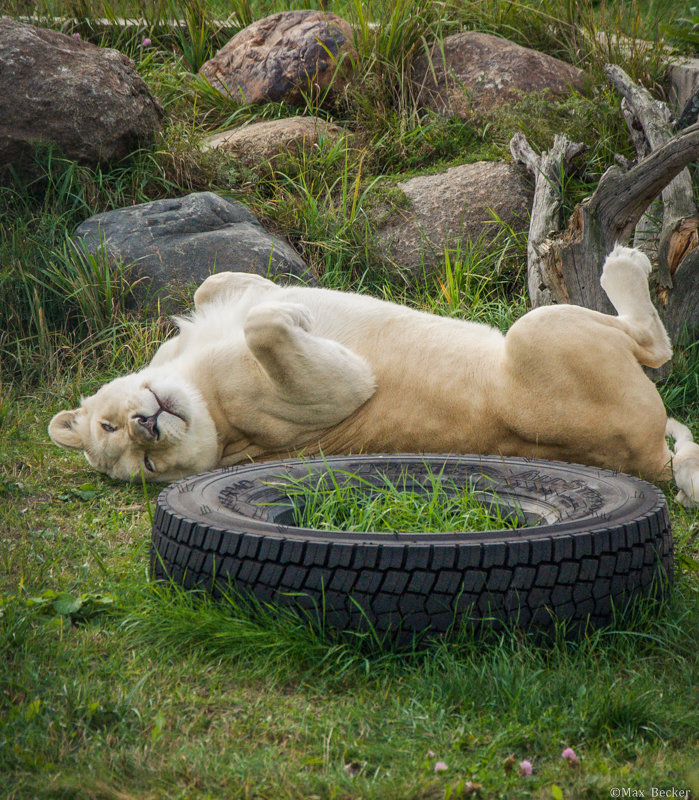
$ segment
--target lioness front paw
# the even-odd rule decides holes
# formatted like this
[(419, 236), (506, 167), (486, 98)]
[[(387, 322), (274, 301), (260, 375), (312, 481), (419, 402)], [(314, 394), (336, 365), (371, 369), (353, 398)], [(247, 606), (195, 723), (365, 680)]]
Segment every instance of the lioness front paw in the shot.
[(283, 302), (275, 302), (273, 303), (262, 303), (252, 308), (248, 314), (245, 324), (247, 328), (254, 326), (270, 325), (277, 326), (281, 323), (294, 327), (298, 327), (306, 331), (311, 331), (313, 319), (310, 309), (302, 304)]

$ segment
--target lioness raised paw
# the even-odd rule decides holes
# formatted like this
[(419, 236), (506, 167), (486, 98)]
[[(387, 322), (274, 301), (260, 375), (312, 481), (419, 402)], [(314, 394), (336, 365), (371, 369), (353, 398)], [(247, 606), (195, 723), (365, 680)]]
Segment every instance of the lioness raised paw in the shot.
[(655, 368), (660, 367), (672, 357), (672, 347), (667, 333), (651, 300), (648, 282), (648, 276), (651, 271), (650, 261), (644, 253), (639, 250), (617, 245), (606, 258), (600, 280), (601, 285), (618, 314), (618, 320), (628, 333), (639, 345), (639, 350), (635, 355), (643, 365)]

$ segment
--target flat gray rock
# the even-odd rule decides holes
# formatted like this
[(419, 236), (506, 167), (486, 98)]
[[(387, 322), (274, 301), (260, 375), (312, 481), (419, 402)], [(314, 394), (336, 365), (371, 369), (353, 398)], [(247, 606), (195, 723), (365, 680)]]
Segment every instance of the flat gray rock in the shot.
[(133, 280), (144, 279), (137, 288), (137, 294), (165, 296), (175, 287), (188, 283), (200, 283), (211, 273), (225, 271), (239, 271), (310, 284), (315, 282), (306, 265), (292, 247), (280, 237), (266, 232), (253, 214), (244, 205), (209, 192), (202, 192), (175, 199), (159, 200), (98, 214), (80, 224), (74, 235), (92, 253), (98, 252), (103, 245), (109, 261), (114, 264), (133, 265)]

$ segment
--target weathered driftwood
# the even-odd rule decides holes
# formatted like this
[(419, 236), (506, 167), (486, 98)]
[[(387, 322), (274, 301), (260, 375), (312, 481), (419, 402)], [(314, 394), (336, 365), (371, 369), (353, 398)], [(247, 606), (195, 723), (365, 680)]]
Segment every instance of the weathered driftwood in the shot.
[(522, 133), (518, 133), (511, 140), (510, 149), (515, 160), (525, 164), (534, 175), (536, 179), (527, 249), (528, 259), (528, 288), (531, 301), (534, 307), (552, 304), (555, 300), (549, 287), (555, 280), (555, 276), (547, 275), (548, 262), (542, 249), (546, 247), (547, 239), (560, 229), (561, 193), (561, 183), (562, 175), (574, 157), (585, 149), (584, 145), (571, 142), (567, 137), (560, 135), (555, 136), (552, 149), (537, 156)]
[(694, 202), (692, 183), (685, 166), (699, 158), (699, 122), (672, 135), (670, 115), (666, 108), (633, 82), (617, 67), (607, 67), (609, 77), (625, 98), (626, 114), (637, 148), (644, 156), (629, 170), (614, 165), (604, 173), (595, 192), (575, 208), (566, 230), (562, 232), (558, 223), (560, 175), (570, 157), (580, 151), (581, 147), (558, 135), (550, 152), (536, 156), (520, 133), (509, 144), (513, 157), (528, 167), (535, 176), (536, 188), (528, 251), (528, 264), (531, 299), (534, 306), (553, 302), (577, 304), (609, 313), (613, 310), (599, 284), (600, 271), (605, 257), (616, 243), (627, 243), (651, 202), (662, 192), (663, 220), (659, 235), (655, 270), (652, 277), (654, 299), (673, 341), (677, 341), (685, 331), (699, 329), (699, 219)]
[[(659, 290), (670, 290), (673, 286), (672, 277), (685, 255), (699, 244), (697, 232), (699, 225), (692, 181), (689, 171), (685, 168), (662, 190), (662, 223), (658, 235), (656, 260), (653, 281)], [(605, 71), (611, 82), (623, 97), (622, 107), (629, 129), (638, 131), (638, 138), (633, 138), (640, 159), (649, 153), (667, 143), (673, 137), (672, 116), (666, 104), (653, 98), (647, 90), (636, 85), (622, 69), (615, 65), (608, 65)], [(643, 218), (636, 228), (637, 235), (643, 224)], [(665, 293), (660, 291), (659, 298), (661, 302)]]
[(686, 102), (682, 111), (675, 125), (675, 130), (681, 130), (698, 121), (699, 121), (699, 89), (697, 89)]
[[(653, 261), (657, 252), (657, 241), (662, 223), (662, 200), (657, 196), (650, 204), (637, 223), (634, 234), (633, 245), (645, 251)], [(637, 160), (644, 158), (650, 153), (650, 146), (639, 121), (624, 98), (621, 104), (621, 110), (637, 155)], [(614, 159), (627, 170), (631, 168), (634, 163), (617, 154)], [(628, 163), (623, 163), (623, 159)]]

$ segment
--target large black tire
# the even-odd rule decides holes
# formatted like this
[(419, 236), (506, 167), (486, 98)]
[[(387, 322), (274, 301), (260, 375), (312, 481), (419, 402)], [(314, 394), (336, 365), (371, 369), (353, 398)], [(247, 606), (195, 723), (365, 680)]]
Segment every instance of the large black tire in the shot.
[[(609, 623), (614, 613), (640, 597), (658, 594), (673, 577), (673, 542), (665, 497), (655, 486), (624, 474), (570, 464), (514, 458), (462, 456), (385, 455), (284, 461), (223, 469), (184, 479), (163, 491), (158, 499), (153, 531), (151, 575), (217, 593), (230, 585), (257, 598), (324, 614), (325, 625), (352, 630), (398, 631), (401, 638), (419, 631), (445, 632), (466, 618), (479, 625), (486, 621), (513, 622), (527, 628), (550, 629), (561, 619), (570, 631)], [(382, 474), (394, 479), (408, 472), (419, 480), (440, 472), (458, 485), (468, 485), (510, 511), (519, 507), (529, 527), (480, 533), (355, 533), (311, 530), (293, 527), (290, 500), (278, 487), (281, 475), (304, 479), (327, 471), (328, 467), (377, 482)]]

